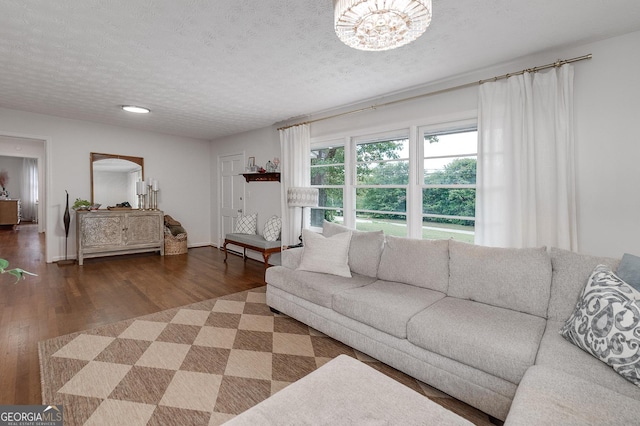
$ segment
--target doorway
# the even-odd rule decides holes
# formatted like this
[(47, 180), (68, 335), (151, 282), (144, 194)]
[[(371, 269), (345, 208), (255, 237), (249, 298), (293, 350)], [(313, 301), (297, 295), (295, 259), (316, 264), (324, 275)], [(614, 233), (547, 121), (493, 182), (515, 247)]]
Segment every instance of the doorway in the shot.
[(245, 180), (242, 174), (244, 171), (244, 154), (233, 154), (218, 157), (218, 164), (220, 188), (219, 197), (220, 201), (218, 214), (220, 219), (219, 224), (218, 247), (222, 247), (225, 235), (232, 232), (235, 228), (237, 217), (244, 212), (245, 202)]
[[(22, 199), (22, 215), (24, 219), (32, 221), (38, 224), (38, 233), (44, 233), (46, 228), (45, 171), (45, 147), (46, 141), (42, 139), (0, 134), (0, 158), (5, 159), (1, 168), (9, 171), (10, 197)], [(36, 181), (29, 181), (35, 179)]]

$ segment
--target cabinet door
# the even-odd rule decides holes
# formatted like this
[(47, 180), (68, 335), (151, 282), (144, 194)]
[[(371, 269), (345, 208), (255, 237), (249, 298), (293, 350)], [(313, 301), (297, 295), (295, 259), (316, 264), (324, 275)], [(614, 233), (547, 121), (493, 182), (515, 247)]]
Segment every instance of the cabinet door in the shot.
[(144, 244), (157, 243), (161, 241), (162, 219), (163, 219), (162, 215), (154, 214), (133, 214), (127, 216), (127, 231), (126, 244), (129, 245)]
[(112, 216), (92, 216), (92, 213), (87, 213), (82, 216), (81, 228), (82, 244), (84, 248), (111, 246), (123, 245), (124, 241), (123, 237), (124, 221), (124, 215)]

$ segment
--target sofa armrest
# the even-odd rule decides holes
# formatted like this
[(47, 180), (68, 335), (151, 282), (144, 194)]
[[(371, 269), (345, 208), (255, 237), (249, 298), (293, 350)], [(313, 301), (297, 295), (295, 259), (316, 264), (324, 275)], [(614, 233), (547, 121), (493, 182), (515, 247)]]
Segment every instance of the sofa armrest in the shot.
[(291, 269), (297, 269), (301, 261), (304, 248), (302, 247), (296, 247), (298, 248), (293, 248), (282, 251), (281, 256), (281, 262), (282, 266)]

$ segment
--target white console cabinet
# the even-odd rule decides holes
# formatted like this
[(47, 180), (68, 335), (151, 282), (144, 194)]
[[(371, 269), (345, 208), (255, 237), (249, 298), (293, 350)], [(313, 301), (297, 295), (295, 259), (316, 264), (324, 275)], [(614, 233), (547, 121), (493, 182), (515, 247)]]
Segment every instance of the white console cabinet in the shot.
[(154, 251), (159, 251), (160, 255), (164, 255), (164, 215), (162, 211), (140, 210), (120, 210), (116, 211), (104, 210), (96, 211), (76, 211), (76, 240), (78, 264), (82, 265), (85, 258), (126, 254)]

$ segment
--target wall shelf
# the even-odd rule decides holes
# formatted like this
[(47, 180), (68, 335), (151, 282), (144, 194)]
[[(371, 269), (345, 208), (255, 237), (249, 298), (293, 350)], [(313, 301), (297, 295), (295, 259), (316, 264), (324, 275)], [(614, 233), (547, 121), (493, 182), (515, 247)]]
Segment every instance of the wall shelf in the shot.
[(275, 181), (280, 182), (280, 172), (274, 172), (270, 173), (246, 173), (242, 174), (245, 178), (247, 182), (258, 181), (256, 182)]

